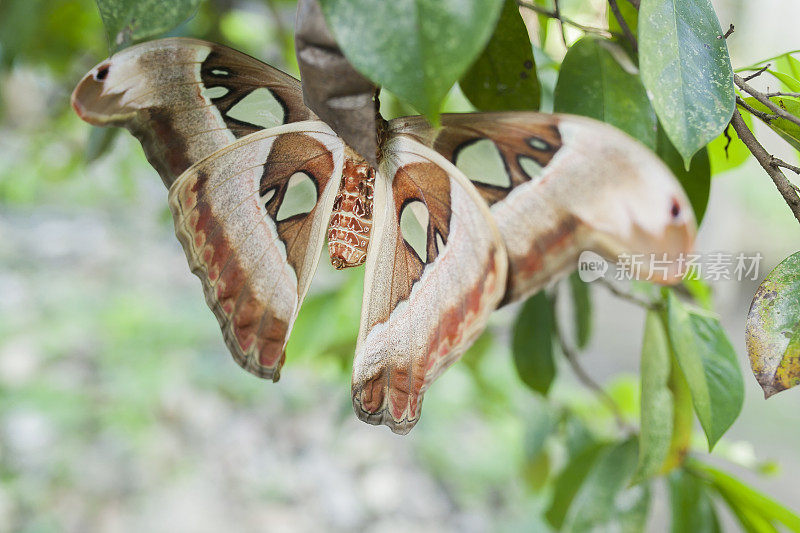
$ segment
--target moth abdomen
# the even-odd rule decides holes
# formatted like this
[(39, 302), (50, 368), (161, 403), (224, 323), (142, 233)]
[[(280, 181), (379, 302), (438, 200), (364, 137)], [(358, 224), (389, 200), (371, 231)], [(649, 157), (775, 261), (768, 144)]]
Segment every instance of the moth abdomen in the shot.
[(328, 246), (331, 263), (337, 269), (359, 266), (365, 262), (372, 224), (372, 208), (374, 191), (375, 171), (367, 162), (357, 156), (348, 154), (345, 161), (341, 179), (328, 229)]

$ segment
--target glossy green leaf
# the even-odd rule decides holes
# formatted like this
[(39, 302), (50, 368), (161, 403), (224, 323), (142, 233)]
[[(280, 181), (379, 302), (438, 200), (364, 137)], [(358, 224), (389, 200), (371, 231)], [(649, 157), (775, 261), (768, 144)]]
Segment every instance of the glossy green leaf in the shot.
[(193, 15), (201, 0), (173, 0), (166, 2), (159, 0), (96, 0), (99, 11), (108, 37), (111, 50), (115, 51), (134, 42), (154, 37), (173, 29)]
[(720, 525), (712, 502), (705, 483), (681, 468), (672, 472), (668, 478), (668, 484), (672, 517), (671, 528), (671, 533), (720, 533)]
[(582, 532), (601, 529), (608, 531), (642, 531), (646, 521), (650, 498), (649, 487), (645, 484), (629, 487), (629, 482), (636, 467), (637, 457), (637, 444), (634, 438), (603, 450), (581, 484), (570, 505), (564, 520), (562, 532)]
[(329, 26), (341, 49), (357, 70), (376, 83), (385, 87), (433, 120), (438, 116), (441, 103), (451, 87), (465, 72), (481, 52), (491, 36), (503, 5), (503, 0), (397, 0), (377, 2), (373, 0), (321, 0), (320, 4)]
[(800, 383), (800, 251), (784, 260), (767, 276), (756, 291), (749, 310), (746, 326), (746, 342), (752, 370), (767, 398)]
[[(784, 118), (775, 118), (768, 122), (767, 125), (777, 133), (793, 147), (797, 150), (800, 150), (800, 125)], [(800, 117), (800, 100), (795, 98), (773, 97), (770, 100), (787, 112), (797, 117)], [(750, 97), (744, 100), (755, 109), (769, 114), (773, 114), (772, 110), (754, 98)]]
[(730, 503), (733, 510), (744, 511), (744, 516), (757, 525), (766, 522), (774, 528), (776, 524), (781, 524), (793, 532), (800, 532), (800, 516), (783, 505), (763, 494), (727, 473), (722, 471), (715, 467), (692, 460), (689, 466), (692, 471), (703, 477)]
[(661, 317), (656, 311), (649, 311), (646, 318), (641, 358), (641, 399), (639, 453), (638, 464), (634, 479), (634, 483), (651, 477), (660, 472), (669, 452), (673, 429), (673, 398), (668, 386), (671, 369), (671, 356), (667, 334)]
[(542, 394), (546, 395), (556, 375), (556, 369), (553, 353), (553, 333), (555, 325), (554, 312), (552, 302), (545, 293), (541, 291), (527, 300), (520, 311), (514, 326), (512, 348), (514, 361), (517, 372), (522, 381), (530, 388)]
[(656, 118), (636, 69), (623, 49), (610, 41), (587, 35), (571, 46), (562, 64), (555, 92), (555, 111), (588, 116), (616, 126), (650, 147), (656, 148)]
[(693, 208), (698, 225), (702, 222), (709, 200), (711, 181), (711, 168), (707, 150), (703, 149), (694, 156), (687, 172), (682, 158), (660, 126), (658, 132), (658, 147), (657, 152), (659, 156), (669, 167), (678, 179), (687, 195)]
[[(711, 175), (713, 176), (740, 166), (750, 157), (751, 153), (744, 143), (740, 140), (736, 132), (732, 127), (728, 127), (725, 131), (708, 145), (707, 149), (711, 167)], [(752, 129), (752, 116), (748, 113), (743, 113), (742, 116), (748, 127)]]
[(734, 349), (723, 330), (718, 318), (703, 311), (686, 306), (669, 290), (667, 311), (668, 319), (668, 331), (671, 345), (690, 390), (695, 411), (705, 432), (711, 449), (737, 418), (741, 410), (744, 394), (743, 380)]
[(538, 110), (540, 101), (540, 87), (532, 48), (526, 27), (520, 15), (518, 6), (515, 0), (506, 0), (493, 35), (482, 53), (460, 81), (460, 86), (465, 95), (476, 108), (483, 111), (528, 110)]
[(592, 305), (590, 288), (589, 284), (581, 280), (576, 272), (569, 276), (570, 291), (572, 298), (572, 306), (576, 343), (577, 347), (581, 349), (586, 347), (591, 337), (592, 329)]
[(641, 0), (639, 15), (639, 49), (642, 80), (652, 96), (654, 108), (669, 138), (680, 154), (687, 169), (694, 154), (719, 135), (730, 121), (735, 105), (733, 75), (726, 43), (715, 12), (710, 0)]

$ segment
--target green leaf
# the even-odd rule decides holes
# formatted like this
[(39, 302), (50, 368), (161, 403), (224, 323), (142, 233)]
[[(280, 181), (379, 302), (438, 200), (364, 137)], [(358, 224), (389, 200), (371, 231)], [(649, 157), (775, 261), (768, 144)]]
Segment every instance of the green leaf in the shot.
[(727, 473), (709, 465), (694, 460), (689, 464), (691, 471), (703, 477), (731, 504), (731, 508), (735, 510), (746, 511), (746, 515), (754, 522), (764, 521), (774, 526), (778, 523), (783, 524), (791, 531), (800, 532), (800, 517), (794, 512)]
[(556, 373), (556, 368), (553, 356), (553, 346), (552, 337), (555, 325), (554, 312), (552, 302), (542, 290), (525, 302), (518, 316), (514, 327), (512, 348), (514, 361), (517, 372), (522, 381), (530, 388), (544, 395), (548, 392)]
[[(800, 125), (784, 118), (775, 118), (766, 124), (777, 133), (795, 149), (800, 151)], [(800, 100), (793, 98), (775, 97), (770, 99), (774, 103), (787, 112), (797, 117), (800, 117)], [(749, 97), (744, 100), (755, 109), (770, 114), (775, 113), (753, 97)]]
[(767, 398), (800, 383), (800, 251), (784, 260), (767, 276), (758, 288), (751, 303), (746, 324), (746, 342), (752, 370)]
[(561, 530), (570, 507), (583, 482), (594, 465), (599, 456), (611, 447), (606, 444), (595, 444), (586, 448), (581, 452), (571, 458), (554, 483), (553, 496), (550, 506), (545, 514), (547, 520), (556, 530)]
[(688, 197), (693, 208), (698, 225), (702, 222), (709, 200), (711, 181), (711, 168), (707, 150), (703, 149), (693, 157), (688, 171), (684, 165), (683, 159), (671, 142), (659, 124), (658, 135), (658, 146), (657, 153), (677, 177)]
[(704, 309), (711, 311), (713, 310), (712, 291), (710, 285), (699, 277), (694, 269), (691, 269), (690, 272), (685, 275), (682, 280), (683, 287), (687, 290), (697, 304)]
[[(739, 139), (738, 135), (732, 127), (728, 127), (725, 131), (708, 145), (707, 149), (711, 167), (711, 175), (713, 176), (740, 166), (749, 158), (751, 153), (744, 143)], [(742, 116), (748, 127), (752, 130), (752, 116), (748, 113), (743, 113)]]
[(682, 464), (689, 450), (694, 422), (692, 411), (692, 397), (685, 377), (679, 366), (671, 346), (671, 371), (668, 385), (673, 399), (673, 410), (672, 435), (668, 453), (662, 468), (663, 473), (669, 472)]
[(569, 282), (572, 299), (572, 306), (576, 337), (576, 344), (578, 348), (582, 349), (586, 347), (591, 337), (592, 329), (592, 304), (589, 284), (581, 280), (576, 272), (569, 276)]
[(527, 30), (519, 12), (519, 8), (515, 0), (506, 0), (493, 35), (483, 52), (460, 81), (460, 86), (465, 95), (476, 108), (483, 111), (528, 110), (538, 110), (541, 91), (532, 49)]
[(670, 139), (682, 157), (687, 170), (694, 154), (721, 133), (731, 119), (735, 106), (733, 75), (726, 43), (715, 12), (710, 0), (642, 0), (639, 13), (639, 46), (641, 74), (645, 86), (652, 95), (654, 108)]
[(656, 148), (656, 118), (636, 69), (622, 48), (612, 42), (592, 36), (586, 36), (571, 46), (562, 64), (555, 92), (554, 111), (583, 115), (606, 122), (621, 129), (651, 148)]
[(198, 7), (200, 0), (172, 0), (168, 2), (161, 0), (96, 0), (97, 4), (109, 41), (111, 52), (116, 51), (136, 41), (151, 38), (173, 29), (192, 16)]
[(87, 143), (86, 152), (86, 162), (90, 163), (99, 159), (109, 151), (113, 145), (114, 140), (119, 132), (121, 128), (109, 128), (93, 126), (90, 131)]
[(540, 490), (547, 481), (550, 471), (550, 460), (545, 448), (546, 439), (556, 430), (557, 418), (545, 403), (541, 402), (533, 413), (525, 417), (525, 461), (523, 471), (523, 476), (531, 490)]
[(641, 358), (641, 400), (639, 450), (638, 466), (634, 478), (634, 483), (647, 479), (660, 472), (669, 452), (673, 429), (673, 398), (668, 386), (671, 369), (671, 357), (667, 334), (662, 320), (657, 312), (649, 311), (646, 318)]
[(646, 520), (650, 497), (649, 487), (645, 484), (628, 487), (629, 481), (636, 467), (637, 457), (637, 444), (634, 438), (603, 450), (581, 484), (570, 505), (564, 520), (562, 532), (582, 532), (601, 529), (608, 531), (643, 531)]
[(394, 0), (390, 1), (360, 0), (320, 0), (321, 7), (330, 28), (343, 52), (357, 70), (376, 83), (383, 86), (435, 121), (438, 115), (441, 103), (451, 87), (466, 71), (483, 49), (491, 36), (502, 7), (503, 0)]
[(734, 350), (717, 318), (703, 311), (688, 308), (669, 290), (667, 310), (669, 338), (676, 357), (691, 392), (695, 411), (705, 432), (711, 449), (737, 418), (741, 410), (744, 394), (743, 379)]
[(720, 529), (718, 518), (705, 484), (681, 468), (672, 472), (668, 478), (668, 484), (670, 497), (672, 518), (671, 533), (719, 533)]
[(779, 80), (783, 85), (785, 89), (789, 92), (800, 92), (800, 81), (786, 74), (781, 72), (767, 69), (767, 73), (768, 72)]
[(775, 70), (768, 71), (783, 83), (788, 91), (793, 92), (800, 92), (800, 62), (792, 56), (793, 52), (789, 52), (775, 59)]

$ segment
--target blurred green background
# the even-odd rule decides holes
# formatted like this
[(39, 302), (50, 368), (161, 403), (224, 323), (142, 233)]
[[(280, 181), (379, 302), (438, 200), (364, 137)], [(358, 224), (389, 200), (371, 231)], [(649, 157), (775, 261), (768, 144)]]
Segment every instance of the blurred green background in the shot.
[[(0, 17), (0, 531), (305, 531), (310, 529), (404, 531), (546, 531), (541, 515), (552, 487), (546, 475), (562, 466), (570, 440), (583, 432), (614, 435), (613, 418), (564, 369), (546, 403), (521, 386), (510, 357), (509, 327), (517, 308), (496, 312), (487, 335), (427, 393), (423, 418), (407, 438), (356, 421), (349, 399), (349, 374), (360, 310), (362, 269), (336, 273), (324, 258), (291, 338), (280, 384), (273, 385), (245, 373), (231, 359), (173, 232), (163, 185), (131, 135), (91, 129), (71, 112), (68, 96), (78, 79), (109, 52), (93, 0), (1, 0)], [(723, 465), (795, 509), (800, 502), (799, 472), (800, 416), (797, 389), (765, 402), (747, 366), (743, 339), (744, 319), (757, 282), (715, 282), (715, 302), (745, 370), (747, 395), (742, 415), (708, 460)], [(698, 246), (700, 251), (762, 252), (762, 275), (797, 248), (800, 231), (766, 175), (753, 162), (714, 179), (710, 204)], [(293, 1), (204, 1), (197, 15), (173, 33), (223, 42), (297, 75), (292, 50)], [(644, 313), (595, 286), (595, 336), (582, 362), (618, 401), (632, 424), (637, 420), (637, 372)], [(800, 18), (800, 5), (791, 0), (715, 0), (722, 26), (737, 25), (729, 43), (735, 68), (800, 46), (792, 22)], [(603, 2), (562, 1), (564, 13), (589, 24), (604, 20)], [(649, 530), (667, 529), (666, 490), (656, 486)], [(757, 134), (776, 155), (797, 159), (764, 127)], [(448, 106), (462, 110), (466, 102), (455, 93)], [(564, 54), (553, 37), (549, 54)]]

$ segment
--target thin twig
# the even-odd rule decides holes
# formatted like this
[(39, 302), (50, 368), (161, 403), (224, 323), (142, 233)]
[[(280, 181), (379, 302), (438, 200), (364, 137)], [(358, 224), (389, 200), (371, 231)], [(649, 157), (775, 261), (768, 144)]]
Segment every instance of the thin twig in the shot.
[(800, 98), (800, 92), (774, 92), (770, 93), (765, 93), (765, 96), (769, 98), (776, 97), (781, 97)]
[(780, 118), (778, 115), (770, 114), (757, 110), (748, 104), (742, 98), (737, 95), (736, 100), (738, 105), (763, 121), (769, 124), (773, 120)]
[(596, 382), (580, 364), (578, 360), (577, 355), (568, 344), (561, 328), (556, 319), (555, 330), (557, 340), (565, 357), (570, 365), (575, 375), (582, 384), (592, 391), (595, 395), (608, 409), (612, 414), (619, 429), (627, 433), (632, 433), (632, 428), (627, 424), (619, 407), (615, 401), (603, 388), (600, 384)]
[(614, 295), (622, 299), (649, 310), (660, 310), (660, 303), (656, 302), (651, 302), (640, 298), (630, 293), (624, 291), (620, 289), (612, 283), (604, 278), (600, 277), (598, 281), (608, 289)]
[(759, 76), (769, 69), (770, 65), (771, 64), (767, 64), (756, 71), (754, 74), (746, 76), (743, 81), (749, 81)]
[(629, 27), (620, 10), (616, 0), (608, 0), (609, 5), (623, 33), (630, 43), (634, 52), (638, 52), (638, 44), (636, 38)]
[(800, 126), (800, 119), (780, 107), (773, 102), (763, 93), (753, 88), (744, 81), (741, 77), (734, 73), (734, 82), (740, 89), (748, 93), (774, 113), (780, 117)]
[(517, 5), (523, 8), (528, 9), (544, 16), (558, 20), (563, 23), (574, 27), (588, 33), (596, 34), (608, 37), (613, 36), (622, 36), (614, 32), (603, 29), (584, 25), (576, 22), (560, 14), (560, 7), (558, 11), (550, 10), (541, 6), (527, 2), (523, 0), (517, 0)]
[(775, 163), (774, 158), (758, 141), (747, 126), (738, 110), (735, 108), (731, 122), (740, 139), (747, 147), (770, 177), (781, 194), (797, 220), (800, 222), (800, 194)]
[(800, 175), (800, 167), (795, 166), (788, 163), (776, 157), (772, 156), (771, 165), (777, 167), (781, 167), (790, 170), (796, 174)]
[(562, 38), (562, 41), (565, 47), (568, 47), (567, 43), (566, 34), (560, 8), (559, 0), (553, 0), (555, 18), (559, 21), (560, 30), (560, 34)]
[(732, 24), (730, 24), (729, 28), (726, 32), (722, 37), (722, 38), (727, 39), (733, 34), (735, 30), (735, 26)]

